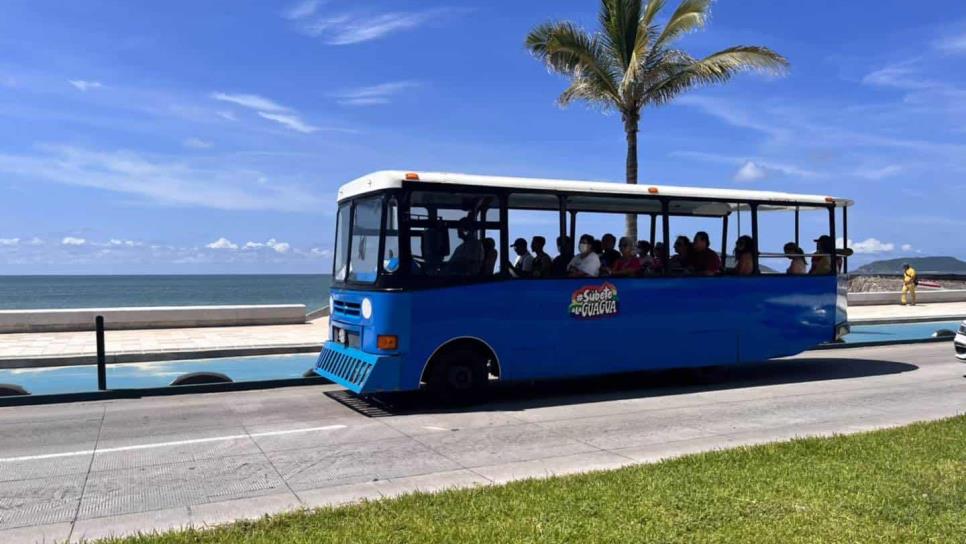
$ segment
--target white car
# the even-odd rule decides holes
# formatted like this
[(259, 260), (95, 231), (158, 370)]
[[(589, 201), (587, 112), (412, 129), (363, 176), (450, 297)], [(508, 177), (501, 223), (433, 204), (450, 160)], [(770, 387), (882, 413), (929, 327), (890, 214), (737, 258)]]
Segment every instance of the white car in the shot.
[(954, 347), (957, 358), (966, 362), (966, 319), (961, 324), (954, 340)]

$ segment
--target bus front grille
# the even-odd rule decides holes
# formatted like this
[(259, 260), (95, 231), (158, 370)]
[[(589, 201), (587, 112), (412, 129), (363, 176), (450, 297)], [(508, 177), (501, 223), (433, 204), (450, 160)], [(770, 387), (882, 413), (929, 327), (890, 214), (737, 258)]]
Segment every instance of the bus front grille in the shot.
[(364, 384), (370, 373), (373, 367), (371, 363), (344, 353), (329, 349), (323, 349), (319, 357), (316, 367), (319, 370), (353, 385), (360, 386)]
[(333, 313), (348, 316), (360, 316), (361, 312), (361, 304), (337, 300), (333, 300)]

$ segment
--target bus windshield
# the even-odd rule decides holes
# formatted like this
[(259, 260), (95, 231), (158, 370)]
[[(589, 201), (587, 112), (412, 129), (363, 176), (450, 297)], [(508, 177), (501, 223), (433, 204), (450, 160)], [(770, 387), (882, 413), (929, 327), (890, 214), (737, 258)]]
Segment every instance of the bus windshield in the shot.
[(379, 260), (378, 256), (383, 196), (372, 196), (341, 205), (338, 212), (337, 227), (337, 237), (333, 271), (335, 281), (345, 281), (357, 283), (374, 283), (377, 277)]

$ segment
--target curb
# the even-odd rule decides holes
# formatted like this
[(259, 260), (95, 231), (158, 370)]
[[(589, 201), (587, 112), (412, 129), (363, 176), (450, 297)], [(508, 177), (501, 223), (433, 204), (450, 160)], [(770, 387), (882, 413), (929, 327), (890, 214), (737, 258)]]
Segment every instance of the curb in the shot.
[[(230, 357), (238, 357), (264, 355), (277, 355), (297, 353), (316, 353), (322, 350), (323, 343), (311, 343), (309, 344), (284, 344), (269, 346), (239, 347), (230, 347), (211, 349), (198, 349), (166, 351), (123, 352), (106, 355), (106, 364), (137, 363)], [(46, 357), (16, 358), (0, 358), (0, 369), (13, 369), (80, 366), (97, 365), (97, 358), (95, 354)]]

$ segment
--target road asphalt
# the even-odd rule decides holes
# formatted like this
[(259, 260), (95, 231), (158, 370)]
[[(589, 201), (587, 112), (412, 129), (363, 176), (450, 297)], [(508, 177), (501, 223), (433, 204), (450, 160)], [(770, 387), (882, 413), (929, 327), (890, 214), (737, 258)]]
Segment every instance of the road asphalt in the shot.
[(486, 403), (464, 408), (440, 408), (417, 396), (390, 398), (378, 403), (361, 402), (332, 385), (51, 405), (0, 408), (0, 543), (61, 542), (195, 526), (202, 527), (266, 514), (391, 496), (414, 491), (497, 484), (516, 479), (564, 474), (650, 462), (689, 453), (812, 436), (865, 431), (966, 413), (966, 367), (954, 358), (951, 345), (944, 343), (821, 351), (759, 365), (731, 369), (718, 381), (708, 384), (685, 372), (644, 373), (616, 378), (497, 386)]

